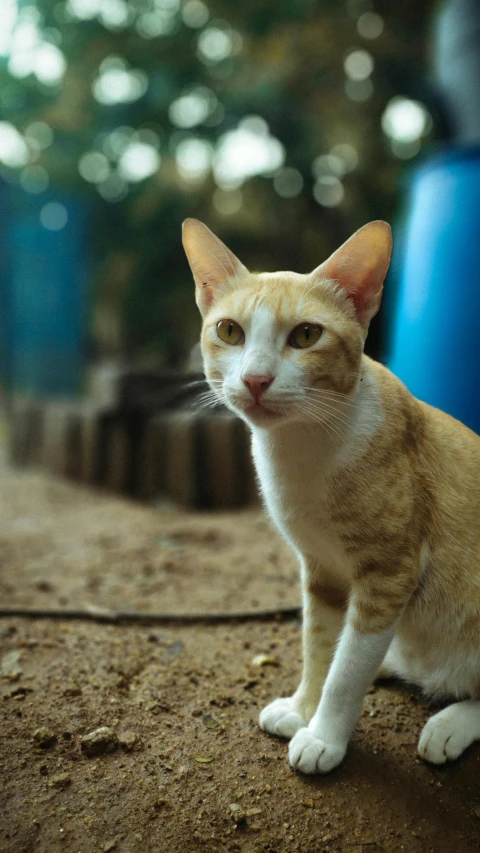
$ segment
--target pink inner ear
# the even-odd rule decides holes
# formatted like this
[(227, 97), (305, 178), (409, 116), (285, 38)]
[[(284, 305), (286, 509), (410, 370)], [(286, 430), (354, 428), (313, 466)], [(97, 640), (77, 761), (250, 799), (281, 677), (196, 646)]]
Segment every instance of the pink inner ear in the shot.
[(230, 250), (202, 223), (194, 219), (187, 219), (183, 225), (183, 243), (197, 288), (196, 300), (202, 315), (209, 308), (215, 297), (216, 290), (222, 287), (226, 282), (247, 274), (247, 270)]
[(203, 282), (201, 286), (202, 296), (202, 301), (205, 306), (208, 307), (212, 304), (214, 296), (212, 288), (209, 286), (208, 282)]
[(358, 320), (362, 325), (366, 325), (379, 309), (384, 280), (388, 270), (392, 249), (391, 229), (386, 222), (378, 221), (369, 223), (358, 231), (344, 244), (319, 268), (324, 276), (337, 282), (346, 292), (354, 304)]

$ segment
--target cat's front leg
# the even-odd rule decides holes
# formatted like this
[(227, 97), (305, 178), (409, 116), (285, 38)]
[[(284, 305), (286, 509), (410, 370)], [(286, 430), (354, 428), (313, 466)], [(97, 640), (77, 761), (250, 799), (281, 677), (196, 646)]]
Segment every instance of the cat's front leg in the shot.
[(395, 623), (411, 591), (409, 576), (402, 575), (393, 579), (373, 575), (364, 582), (355, 584), (347, 615), (347, 619), (326, 680), (319, 705), (308, 726), (298, 730), (289, 746), (289, 759), (292, 766), (305, 774), (327, 773), (341, 762), (345, 754), (350, 736), (360, 714), (365, 693), (386, 653), (393, 636)]
[(350, 736), (359, 716), (365, 693), (386, 651), (394, 633), (393, 626), (377, 634), (362, 634), (348, 623), (343, 630), (337, 651), (326, 681), (318, 708), (307, 727), (299, 729), (289, 746), (289, 759), (292, 766), (306, 774), (327, 773), (341, 762), (345, 754)]
[(334, 648), (343, 624), (347, 598), (346, 591), (327, 574), (316, 562), (306, 560), (302, 568), (303, 615), (303, 669), (301, 683), (293, 696), (276, 699), (262, 710), (259, 720), (261, 728), (273, 735), (289, 739), (293, 737), (297, 731), (307, 725), (317, 709), (323, 687), (331, 662)]

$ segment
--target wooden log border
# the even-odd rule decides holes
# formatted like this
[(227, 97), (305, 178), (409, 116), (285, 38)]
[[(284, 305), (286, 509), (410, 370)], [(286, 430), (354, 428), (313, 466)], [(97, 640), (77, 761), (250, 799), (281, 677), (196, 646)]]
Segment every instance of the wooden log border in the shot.
[(90, 403), (65, 403), (30, 400), (14, 400), (10, 417), (9, 444), (11, 461), (18, 466), (36, 466), (74, 481), (149, 501), (167, 498), (182, 506), (203, 509), (229, 509), (258, 503), (258, 496), (250, 453), (250, 441), (248, 431), (243, 422), (224, 409), (207, 413), (196, 410), (171, 410), (153, 414), (147, 411), (101, 406)]

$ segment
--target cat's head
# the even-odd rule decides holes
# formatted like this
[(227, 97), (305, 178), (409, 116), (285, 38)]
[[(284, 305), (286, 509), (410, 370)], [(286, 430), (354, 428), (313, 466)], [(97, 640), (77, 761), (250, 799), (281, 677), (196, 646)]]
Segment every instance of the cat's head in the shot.
[(183, 225), (183, 243), (196, 283), (196, 301), (203, 318), (201, 344), (206, 376), (216, 397), (252, 425), (270, 428), (288, 419), (325, 421), (355, 389), (358, 382), (361, 357), (369, 323), (379, 308), (383, 283), (390, 261), (392, 242), (390, 227), (383, 221), (372, 222), (360, 229), (327, 260), (307, 276), (292, 272), (250, 273), (238, 259), (203, 223), (188, 218)]

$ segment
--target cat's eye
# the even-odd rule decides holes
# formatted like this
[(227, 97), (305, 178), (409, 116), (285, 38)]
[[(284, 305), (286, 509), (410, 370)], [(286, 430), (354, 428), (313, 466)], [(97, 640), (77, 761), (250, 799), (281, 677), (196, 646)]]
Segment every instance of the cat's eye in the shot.
[(240, 325), (232, 319), (222, 319), (216, 325), (216, 331), (219, 338), (224, 342), (231, 345), (237, 345), (244, 342), (244, 333)]
[(316, 324), (306, 323), (302, 323), (293, 329), (289, 336), (288, 341), (289, 345), (298, 349), (304, 349), (310, 347), (318, 341), (323, 331), (322, 327)]

